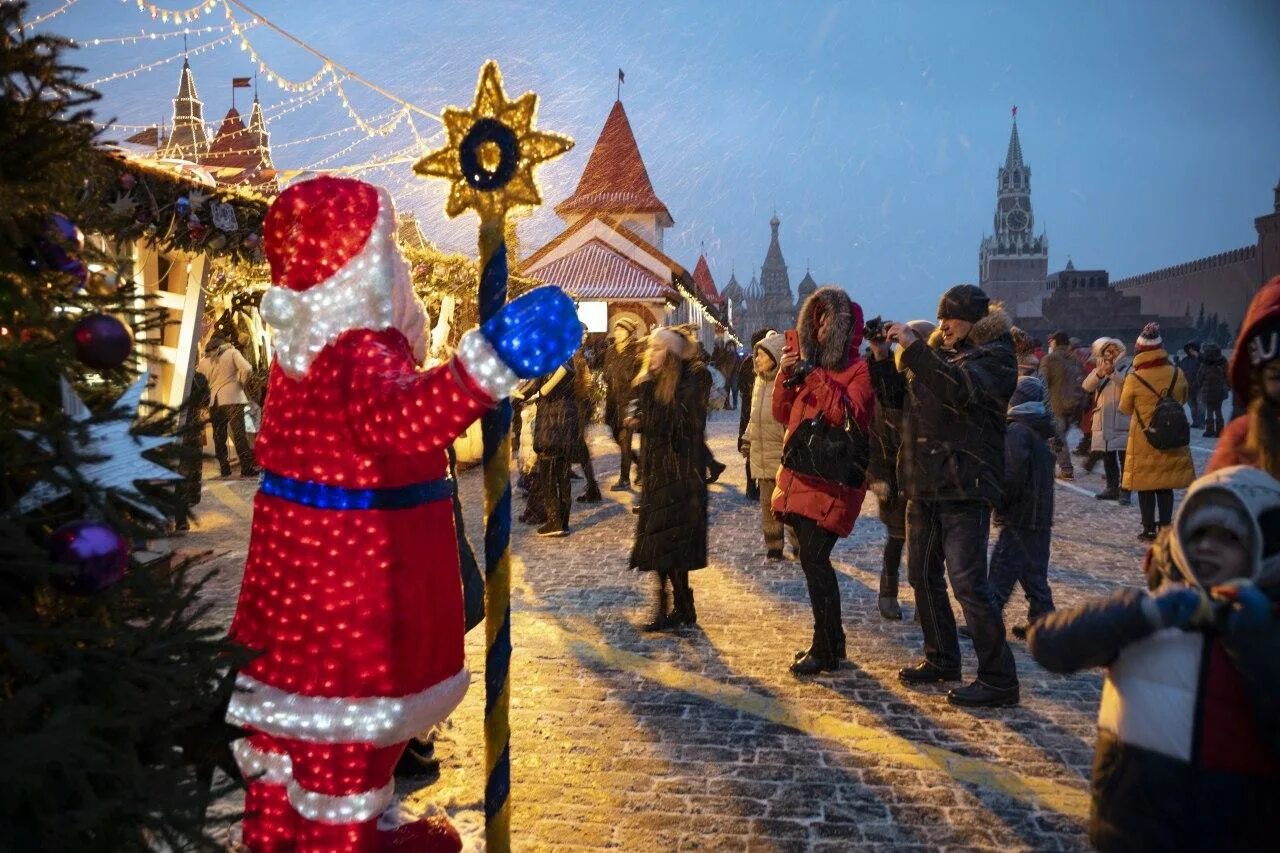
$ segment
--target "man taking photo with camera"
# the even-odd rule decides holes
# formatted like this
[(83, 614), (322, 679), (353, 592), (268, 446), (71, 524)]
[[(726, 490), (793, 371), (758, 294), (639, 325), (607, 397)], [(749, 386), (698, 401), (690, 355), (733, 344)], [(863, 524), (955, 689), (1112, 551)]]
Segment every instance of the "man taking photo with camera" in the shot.
[(902, 372), (896, 370), (892, 360), (879, 353), (871, 368), (874, 385), (884, 398), (880, 404), (903, 409), (902, 442), (898, 460), (899, 484), (907, 498), (908, 576), (915, 593), (925, 644), (925, 660), (898, 673), (905, 684), (916, 685), (961, 680), (961, 664), (957, 630), (944, 578), (945, 570), (972, 633), (979, 663), (977, 679), (948, 693), (950, 703), (967, 707), (1010, 706), (1020, 701), (1015, 663), (987, 579), (987, 546), (991, 508), (1000, 501), (1003, 486), (1005, 411), (1018, 378), (1009, 317), (976, 286), (961, 283), (944, 293), (938, 308), (940, 341), (924, 341), (905, 323), (891, 323), (886, 336), (901, 347)]

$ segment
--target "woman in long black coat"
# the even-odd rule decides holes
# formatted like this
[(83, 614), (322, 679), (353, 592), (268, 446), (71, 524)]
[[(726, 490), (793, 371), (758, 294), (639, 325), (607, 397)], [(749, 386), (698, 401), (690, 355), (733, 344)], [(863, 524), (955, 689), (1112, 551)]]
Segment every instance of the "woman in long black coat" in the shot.
[(690, 337), (670, 328), (653, 333), (645, 367), (637, 381), (637, 409), (632, 421), (643, 437), (640, 467), (644, 487), (630, 564), (633, 569), (656, 573), (654, 617), (644, 628), (653, 631), (696, 623), (696, 611), (687, 573), (707, 565), (707, 486), (705, 478), (705, 428), (711, 379), (705, 364), (695, 358), (696, 344)]

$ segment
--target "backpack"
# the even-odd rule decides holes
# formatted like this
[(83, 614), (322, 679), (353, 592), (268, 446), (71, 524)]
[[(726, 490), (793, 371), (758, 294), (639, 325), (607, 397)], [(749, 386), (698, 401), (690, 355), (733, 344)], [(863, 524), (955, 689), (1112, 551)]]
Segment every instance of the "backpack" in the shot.
[(1190, 425), (1183, 405), (1172, 398), (1172, 391), (1180, 372), (1175, 366), (1167, 391), (1160, 393), (1143, 379), (1136, 370), (1130, 373), (1158, 398), (1150, 424), (1145, 423), (1135, 407), (1134, 414), (1149, 444), (1157, 450), (1170, 450), (1190, 446)]

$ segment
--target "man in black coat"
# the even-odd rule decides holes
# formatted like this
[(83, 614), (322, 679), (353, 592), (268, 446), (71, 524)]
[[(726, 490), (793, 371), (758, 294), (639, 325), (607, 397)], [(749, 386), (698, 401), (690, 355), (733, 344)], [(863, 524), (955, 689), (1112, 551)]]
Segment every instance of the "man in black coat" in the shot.
[[(899, 481), (907, 499), (908, 577), (915, 592), (925, 643), (925, 661), (899, 671), (903, 683), (914, 684), (961, 680), (957, 630), (944, 578), (945, 571), (972, 631), (979, 662), (977, 680), (949, 691), (950, 703), (965, 706), (1007, 706), (1019, 702), (1016, 667), (988, 581), (987, 546), (992, 505), (1000, 505), (1004, 488), (1005, 411), (1018, 377), (1009, 318), (977, 286), (961, 284), (945, 292), (938, 307), (940, 347), (931, 346), (905, 324), (894, 323), (887, 333), (903, 347), (901, 376), (874, 376), (873, 383), (886, 389), (887, 403), (903, 409), (902, 444), (898, 462)], [(891, 361), (873, 362), (872, 371), (893, 371)]]

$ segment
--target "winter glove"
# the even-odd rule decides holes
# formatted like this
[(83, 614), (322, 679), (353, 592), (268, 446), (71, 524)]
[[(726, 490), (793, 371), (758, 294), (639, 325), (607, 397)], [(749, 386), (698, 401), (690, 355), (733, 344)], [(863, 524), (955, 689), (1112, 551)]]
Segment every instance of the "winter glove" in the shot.
[(536, 288), (507, 304), (481, 326), (481, 332), (507, 367), (520, 378), (527, 379), (550, 373), (568, 361), (582, 343), (582, 327), (572, 301), (559, 287), (548, 285)]
[(1230, 632), (1257, 630), (1267, 626), (1273, 617), (1273, 603), (1267, 595), (1249, 580), (1240, 580), (1214, 587), (1212, 591), (1214, 596), (1232, 603), (1227, 620), (1227, 627)]
[(1212, 620), (1212, 609), (1208, 598), (1201, 590), (1190, 587), (1178, 586), (1154, 595), (1153, 600), (1159, 619), (1161, 627), (1186, 629), (1198, 624), (1206, 624)]

